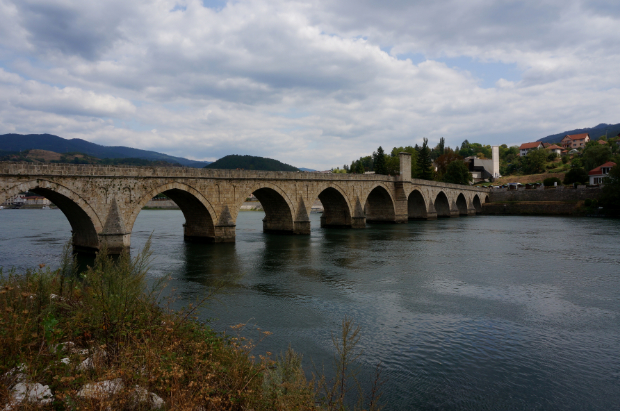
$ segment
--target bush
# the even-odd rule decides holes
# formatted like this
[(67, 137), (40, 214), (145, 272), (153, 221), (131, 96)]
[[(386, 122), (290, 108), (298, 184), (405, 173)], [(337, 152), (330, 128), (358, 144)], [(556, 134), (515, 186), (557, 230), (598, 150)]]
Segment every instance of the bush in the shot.
[[(254, 345), (251, 341), (223, 336), (205, 325), (193, 320), (194, 307), (178, 311), (162, 308), (157, 302), (159, 289), (146, 290), (145, 277), (148, 261), (148, 249), (133, 260), (125, 253), (115, 261), (100, 252), (93, 267), (83, 275), (77, 275), (70, 258), (65, 257), (63, 268), (54, 272), (42, 269), (19, 275), (0, 271), (0, 404), (8, 404), (9, 389), (17, 382), (5, 380), (8, 372), (22, 365), (31, 380), (48, 386), (54, 396), (48, 409), (152, 409), (147, 404), (131, 407), (136, 401), (137, 386), (160, 397), (167, 409), (250, 409), (259, 410), (316, 409), (316, 391), (301, 370), (299, 357), (289, 351), (285, 357), (272, 360), (268, 355), (254, 361), (251, 351)], [(76, 395), (83, 386), (102, 380), (118, 380), (118, 391), (99, 399), (82, 398)], [(280, 371), (276, 379), (273, 375), (272, 369)], [(270, 333), (261, 331), (259, 337)], [(88, 358), (90, 365), (82, 366)], [(71, 255), (68, 246), (65, 256)]]
[(562, 157), (562, 162), (563, 164), (567, 164), (569, 160), (568, 156), (566, 155)]
[(560, 179), (556, 177), (550, 177), (543, 180), (544, 187), (545, 186), (549, 187), (550, 186), (554, 186), (554, 183), (556, 183), (559, 185), (561, 185), (562, 184)]
[(566, 174), (563, 183), (565, 185), (569, 185), (577, 183), (578, 184), (586, 184), (589, 178), (586, 170), (580, 167), (572, 167)]
[(604, 213), (611, 217), (620, 217), (620, 166), (616, 165), (611, 169), (606, 182), (602, 190), (602, 194), (600, 198), (600, 205), (604, 207)]

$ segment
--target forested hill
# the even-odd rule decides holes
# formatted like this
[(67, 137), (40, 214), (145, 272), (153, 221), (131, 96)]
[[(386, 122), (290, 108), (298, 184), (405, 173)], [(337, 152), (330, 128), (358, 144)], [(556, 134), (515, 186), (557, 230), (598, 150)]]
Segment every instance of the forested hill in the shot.
[(26, 150), (35, 149), (51, 151), (59, 153), (67, 153), (76, 152), (85, 154), (102, 159), (114, 158), (118, 159), (123, 158), (143, 159), (153, 161), (164, 161), (170, 163), (177, 163), (183, 166), (199, 168), (211, 163), (207, 161), (195, 161), (184, 158), (172, 156), (157, 152), (121, 146), (103, 146), (80, 139), (66, 139), (54, 135), (46, 134), (31, 134), (27, 135), (15, 134), (5, 134), (0, 136), (0, 151), (18, 152)]
[(251, 170), (274, 171), (299, 171), (299, 169), (290, 165), (281, 162), (277, 160), (262, 157), (246, 155), (228, 155), (206, 166), (205, 168), (214, 169), (240, 169)]
[(546, 142), (551, 143), (556, 142), (560, 142), (564, 136), (568, 134), (572, 135), (574, 134), (589, 133), (591, 139), (596, 140), (602, 136), (606, 135), (610, 138), (617, 136), (620, 132), (620, 124), (607, 124), (603, 123), (594, 127), (588, 128), (571, 130), (556, 134), (545, 137), (536, 141), (542, 142)]

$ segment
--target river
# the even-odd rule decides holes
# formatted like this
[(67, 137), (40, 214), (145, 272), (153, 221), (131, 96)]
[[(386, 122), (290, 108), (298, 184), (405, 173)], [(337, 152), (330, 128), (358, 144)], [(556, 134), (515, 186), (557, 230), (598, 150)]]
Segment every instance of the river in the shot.
[[(230, 325), (249, 322), (245, 335), (256, 336), (255, 326), (274, 333), (258, 344), (257, 352), (281, 352), (289, 345), (304, 355), (305, 366), (328, 364), (334, 352), (330, 335), (338, 332), (340, 322), (347, 315), (362, 327), (360, 365), (366, 386), (378, 361), (385, 377), (383, 402), (386, 410), (523, 410), (607, 410), (620, 408), (620, 221), (582, 218), (482, 216), (410, 222), (402, 225), (374, 225), (362, 230), (320, 229), (319, 214), (312, 214), (311, 236), (283, 236), (262, 234), (262, 212), (241, 212), (238, 218), (236, 244), (185, 245), (182, 238), (183, 217), (181, 211), (145, 210), (140, 213), (132, 235), (132, 253), (140, 249), (152, 234), (152, 278), (168, 275), (182, 302), (190, 302), (219, 283), (225, 292), (198, 314), (202, 320), (211, 319), (214, 328), (230, 331)], [(56, 267), (62, 247), (70, 235), (70, 225), (59, 210), (1, 210), (0, 215), (0, 266), (26, 269), (42, 263)]]

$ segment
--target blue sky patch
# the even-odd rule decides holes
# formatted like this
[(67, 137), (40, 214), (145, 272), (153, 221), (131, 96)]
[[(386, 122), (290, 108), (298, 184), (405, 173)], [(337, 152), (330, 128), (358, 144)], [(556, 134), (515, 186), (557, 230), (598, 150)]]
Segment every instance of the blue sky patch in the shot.
[(222, 9), (226, 6), (227, 2), (226, 0), (202, 0), (203, 6), (218, 11)]
[[(498, 80), (502, 78), (506, 80), (516, 82), (520, 81), (522, 72), (518, 69), (516, 64), (510, 64), (498, 62), (484, 62), (465, 56), (453, 58), (446, 57), (431, 59), (445, 64), (450, 68), (470, 72), (472, 76), (480, 80), (480, 86), (484, 88), (493, 88)], [(398, 60), (404, 60), (409, 59), (416, 65), (428, 60), (423, 53), (406, 53), (397, 55)]]
[(481, 80), (480, 86), (484, 88), (491, 88), (495, 87), (495, 83), (502, 78), (506, 80), (516, 82), (520, 81), (522, 72), (518, 69), (516, 64), (509, 64), (498, 62), (482, 62), (469, 57), (462, 56), (455, 58), (441, 58), (434, 60), (445, 63), (448, 67), (468, 71), (475, 77)]

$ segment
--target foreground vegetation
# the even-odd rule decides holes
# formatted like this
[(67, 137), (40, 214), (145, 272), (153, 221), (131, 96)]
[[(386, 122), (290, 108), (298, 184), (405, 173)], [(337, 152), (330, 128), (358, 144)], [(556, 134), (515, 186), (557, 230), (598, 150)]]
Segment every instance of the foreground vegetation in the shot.
[[(347, 381), (351, 376), (351, 358), (359, 329), (352, 326), (350, 321), (343, 323), (343, 340), (335, 346), (340, 359), (335, 374), (343, 377), (335, 382), (319, 376), (308, 382), (301, 366), (301, 357), (291, 350), (275, 358), (268, 355), (255, 358), (252, 353), (254, 345), (251, 341), (217, 333), (192, 317), (198, 306), (189, 306), (177, 312), (170, 308), (174, 301), (161, 298), (161, 286), (146, 291), (145, 281), (148, 265), (148, 245), (147, 250), (132, 260), (126, 253), (114, 261), (101, 252), (85, 273), (78, 274), (67, 247), (61, 268), (56, 271), (41, 268), (20, 275), (0, 272), (0, 409), (32, 408), (101, 410), (106, 409), (246, 410), (281, 410), (344, 409)], [(47, 396), (17, 404), (15, 389), (29, 385), (31, 392), (36, 383), (45, 388)], [(370, 409), (377, 409), (375, 392), (368, 404)], [(259, 339), (270, 334), (261, 330)]]

